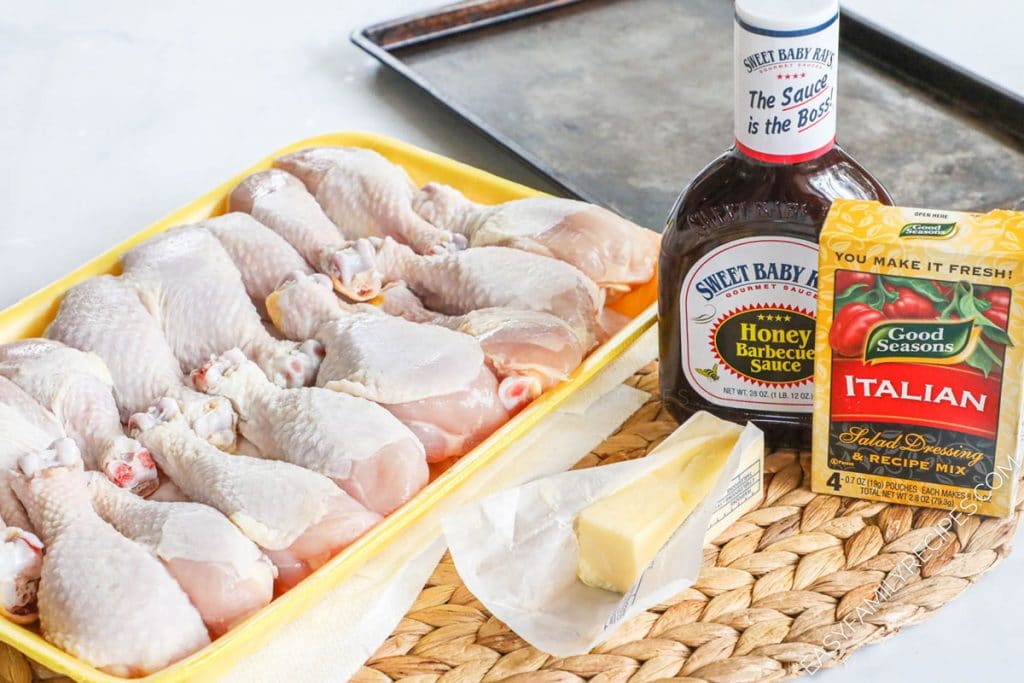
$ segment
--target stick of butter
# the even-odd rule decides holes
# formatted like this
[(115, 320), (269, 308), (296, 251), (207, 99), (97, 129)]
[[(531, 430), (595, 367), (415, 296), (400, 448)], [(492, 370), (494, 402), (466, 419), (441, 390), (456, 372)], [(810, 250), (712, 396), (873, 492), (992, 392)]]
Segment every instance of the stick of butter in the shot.
[[(643, 475), (585, 508), (576, 520), (576, 534), (580, 549), (577, 575), (587, 585), (624, 594), (633, 586), (658, 552), (698, 504), (708, 495), (721, 474), (742, 431), (741, 427), (701, 411), (687, 421), (646, 457), (658, 461)], [(762, 484), (763, 439), (753, 441), (741, 456), (738, 476), (747, 473), (737, 487), (736, 477), (715, 511), (708, 537), (715, 537), (745, 511), (756, 505)], [(753, 462), (758, 476), (750, 476)]]

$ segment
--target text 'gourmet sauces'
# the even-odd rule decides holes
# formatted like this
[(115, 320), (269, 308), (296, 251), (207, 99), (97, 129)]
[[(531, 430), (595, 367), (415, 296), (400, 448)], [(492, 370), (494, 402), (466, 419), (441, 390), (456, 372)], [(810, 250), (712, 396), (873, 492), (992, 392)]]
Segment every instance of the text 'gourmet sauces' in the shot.
[(839, 197), (889, 200), (885, 189), (835, 143), (837, 94), (838, 4), (836, 0), (737, 0), (735, 26), (735, 146), (705, 168), (682, 194), (670, 216), (662, 244), (659, 279), (661, 396), (672, 416), (681, 421), (700, 409), (739, 422), (751, 419), (764, 428), (771, 443), (808, 440), (813, 398), (815, 300), (818, 283), (817, 235), (833, 198)]
[(1000, 516), (1011, 512), (1021, 464), (1022, 370), (1024, 343), (1024, 214), (998, 210), (984, 215), (889, 207), (867, 201), (837, 201), (829, 214), (821, 238), (815, 379), (816, 387), (812, 481), (816, 492)]

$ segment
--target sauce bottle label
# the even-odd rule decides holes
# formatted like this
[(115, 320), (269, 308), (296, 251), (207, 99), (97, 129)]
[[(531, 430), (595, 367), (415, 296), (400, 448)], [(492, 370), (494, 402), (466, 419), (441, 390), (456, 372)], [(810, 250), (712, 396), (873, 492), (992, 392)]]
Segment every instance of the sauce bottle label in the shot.
[(831, 149), (835, 142), (836, 125), (838, 18), (838, 13), (833, 18), (817, 26), (795, 31), (780, 31), (765, 29), (735, 18), (735, 135), (738, 149), (748, 156), (771, 163), (796, 163), (816, 158)]
[(681, 366), (689, 384), (700, 396), (717, 405), (750, 410), (772, 410), (782, 412), (811, 413), (813, 405), (815, 303), (818, 275), (818, 249), (814, 243), (786, 236), (770, 235), (735, 240), (711, 250), (695, 263), (682, 284), (680, 303)]

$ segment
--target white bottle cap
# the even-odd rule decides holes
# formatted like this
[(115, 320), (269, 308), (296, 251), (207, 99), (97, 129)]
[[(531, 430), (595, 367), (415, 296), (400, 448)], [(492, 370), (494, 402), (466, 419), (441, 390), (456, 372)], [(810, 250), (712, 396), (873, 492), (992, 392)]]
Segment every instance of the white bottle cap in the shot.
[(839, 0), (735, 0), (735, 10), (737, 18), (744, 23), (762, 30), (786, 32), (812, 29), (833, 20), (839, 12)]
[(835, 144), (837, 87), (837, 57), (839, 33), (839, 6), (837, 0), (735, 0), (735, 56), (734, 77), (736, 146), (739, 151), (762, 162), (784, 164), (808, 161), (827, 153)]

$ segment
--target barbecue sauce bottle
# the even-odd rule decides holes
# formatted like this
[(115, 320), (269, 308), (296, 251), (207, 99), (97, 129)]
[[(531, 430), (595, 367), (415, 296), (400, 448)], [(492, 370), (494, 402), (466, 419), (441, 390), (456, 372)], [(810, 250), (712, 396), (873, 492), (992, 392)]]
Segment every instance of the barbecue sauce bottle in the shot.
[(808, 445), (813, 401), (814, 344), (819, 232), (833, 198), (860, 198), (892, 203), (883, 186), (835, 143), (839, 9), (837, 0), (736, 0), (734, 36), (735, 145), (702, 170), (677, 200), (664, 231), (659, 268), (660, 384), (662, 401), (679, 422), (701, 409), (738, 422), (752, 420), (764, 429), (771, 445)]

